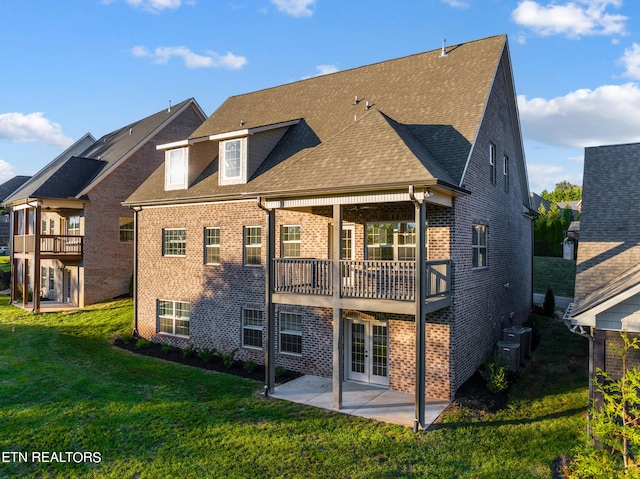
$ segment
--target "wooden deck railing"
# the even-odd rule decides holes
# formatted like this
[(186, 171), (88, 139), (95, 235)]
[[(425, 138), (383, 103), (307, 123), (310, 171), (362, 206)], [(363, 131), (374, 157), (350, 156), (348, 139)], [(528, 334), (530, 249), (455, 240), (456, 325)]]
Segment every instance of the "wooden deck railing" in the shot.
[[(340, 296), (348, 298), (380, 299), (404, 301), (414, 301), (415, 295), (416, 261), (409, 261), (340, 260), (341, 279)], [(304, 259), (283, 259), (279, 258), (274, 260), (275, 277), (274, 292), (319, 295), (333, 295), (333, 268), (331, 260)], [(451, 263), (447, 259), (437, 261), (427, 261), (426, 298), (450, 294)]]
[[(83, 251), (83, 236), (73, 235), (40, 235), (40, 253), (49, 255), (72, 256), (81, 256)], [(13, 251), (17, 253), (33, 253), (35, 250), (35, 235), (15, 235), (13, 243)]]

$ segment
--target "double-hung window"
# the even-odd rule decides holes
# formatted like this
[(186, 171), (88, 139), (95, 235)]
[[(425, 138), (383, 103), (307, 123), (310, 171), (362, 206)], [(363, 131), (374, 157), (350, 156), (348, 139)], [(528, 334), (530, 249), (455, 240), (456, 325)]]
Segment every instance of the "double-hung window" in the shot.
[(282, 258), (296, 258), (301, 256), (301, 225), (284, 225), (281, 230), (282, 250)]
[(220, 264), (220, 227), (205, 227), (205, 264)]
[(50, 267), (49, 270), (49, 290), (54, 290), (55, 286), (55, 269)]
[(134, 219), (131, 217), (119, 217), (119, 236), (120, 242), (134, 242)]
[(264, 316), (262, 311), (253, 309), (242, 309), (242, 343), (243, 347), (257, 348), (262, 349), (263, 345)]
[(504, 181), (504, 188), (505, 192), (509, 193), (509, 159), (505, 154), (504, 159), (503, 169)]
[(41, 287), (47, 287), (47, 267), (42, 266), (41, 269)]
[(491, 184), (495, 185), (497, 180), (496, 175), (497, 177), (497, 166), (496, 147), (493, 143), (489, 143), (489, 153), (490, 175), (490, 180)]
[(248, 226), (244, 228), (244, 261), (245, 265), (261, 265), (261, 226)]
[(165, 152), (165, 190), (169, 190), (186, 189), (188, 186), (188, 148), (179, 148), (177, 149), (169, 150)]
[(68, 218), (67, 230), (67, 234), (70, 235), (80, 235), (80, 216), (72, 216)]
[(227, 180), (231, 180), (241, 178), (242, 174), (242, 140), (240, 139), (226, 140), (223, 145), (223, 177)]
[(472, 225), (472, 264), (473, 268), (487, 267), (487, 227), (484, 225)]
[(170, 300), (158, 300), (158, 331), (161, 333), (188, 337), (190, 333), (190, 307), (189, 303)]
[(367, 259), (373, 260), (415, 261), (415, 249), (416, 239), (414, 222), (379, 222), (377, 223), (367, 223), (366, 228), (367, 250)]
[(186, 228), (167, 228), (163, 230), (163, 256), (186, 256)]
[(302, 316), (298, 314), (286, 312), (281, 312), (279, 316), (280, 352), (285, 353), (300, 355), (302, 354)]

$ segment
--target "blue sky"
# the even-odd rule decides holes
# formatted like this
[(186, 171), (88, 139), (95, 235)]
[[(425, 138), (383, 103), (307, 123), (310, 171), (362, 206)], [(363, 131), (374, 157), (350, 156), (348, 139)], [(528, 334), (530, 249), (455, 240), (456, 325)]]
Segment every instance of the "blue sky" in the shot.
[(640, 142), (640, 3), (636, 0), (396, 0), (345, 1), (341, 0), (57, 0), (0, 0), (0, 65), (0, 183), (15, 175), (32, 175), (85, 133), (91, 132), (96, 138), (192, 96), (209, 116), (227, 97), (310, 77), (440, 48), (443, 37), (450, 45), (504, 33), (508, 34), (531, 191), (552, 190), (561, 179), (581, 185), (584, 146)]

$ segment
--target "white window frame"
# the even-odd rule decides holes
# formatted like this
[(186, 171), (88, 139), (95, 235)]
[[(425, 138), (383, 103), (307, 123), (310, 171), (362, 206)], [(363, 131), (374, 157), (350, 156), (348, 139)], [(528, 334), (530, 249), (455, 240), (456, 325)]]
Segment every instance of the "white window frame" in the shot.
[(490, 175), (490, 180), (491, 184), (495, 185), (497, 181), (497, 160), (496, 147), (494, 143), (490, 142), (489, 145), (489, 153)]
[[(368, 260), (410, 261), (415, 261), (415, 250), (416, 246), (415, 239), (415, 221), (374, 221), (365, 224), (365, 244), (366, 255)], [(369, 226), (384, 225), (392, 225), (393, 231), (391, 240), (393, 242), (383, 243), (370, 241), (370, 237)], [(370, 258), (370, 248), (378, 248), (382, 251), (382, 248), (391, 249), (393, 252), (393, 258)], [(406, 259), (406, 251), (403, 258), (402, 250), (413, 251), (413, 258)], [(404, 238), (412, 238), (414, 243), (400, 242)], [(413, 225), (413, 231), (408, 231), (409, 225)]]
[[(301, 255), (301, 225), (282, 225), (281, 230), (281, 258), (299, 258)], [(291, 254), (290, 249), (297, 249), (297, 254)]]
[(133, 242), (135, 234), (134, 223), (134, 217), (119, 217), (119, 241), (125, 243)]
[[(157, 301), (157, 330), (159, 334), (190, 338), (190, 304), (187, 302), (173, 300), (159, 299)], [(176, 332), (178, 329), (177, 321), (186, 322), (186, 326), (188, 330), (188, 334), (181, 334)], [(162, 319), (166, 319), (171, 320), (171, 331), (163, 330)], [(163, 306), (170, 307), (170, 309), (166, 308), (163, 312)], [(187, 315), (184, 316), (185, 311)], [(182, 328), (185, 327), (183, 323)], [(179, 314), (180, 311), (183, 315)]]
[[(244, 255), (243, 261), (244, 265), (249, 266), (261, 266), (262, 246), (261, 240), (262, 238), (262, 226), (245, 226), (243, 233), (243, 242), (244, 250), (243, 257)], [(254, 254), (249, 254), (249, 252), (254, 250), (258, 250), (258, 256), (257, 254), (258, 262), (253, 261), (249, 262), (250, 258), (254, 258), (257, 256)], [(257, 236), (254, 234), (250, 235), (249, 231), (256, 229), (260, 232)], [(254, 239), (257, 238), (259, 242), (255, 243), (249, 243), (248, 240), (250, 239)]]
[[(226, 140), (220, 142), (219, 153), (220, 184), (236, 184), (245, 182), (246, 164), (246, 138), (235, 138)], [(234, 164), (232, 169), (229, 167), (233, 166), (229, 164), (230, 159), (226, 157), (230, 153), (229, 148), (234, 145), (233, 153), (237, 156), (233, 159), (234, 163), (238, 161), (237, 168)]]
[[(242, 308), (242, 336), (241, 340), (243, 348), (246, 348), (259, 350), (263, 350), (264, 346), (263, 334), (264, 330), (264, 312), (261, 310), (249, 308)], [(259, 335), (253, 337), (259, 337), (260, 346), (245, 342), (245, 333), (250, 331), (253, 332), (259, 331)]]
[(488, 265), (488, 228), (486, 225), (478, 224), (473, 224), (472, 229), (472, 268), (475, 269), (486, 268)]
[(78, 236), (81, 234), (80, 217), (79, 215), (69, 216), (67, 223), (67, 235), (74, 236)]
[(49, 267), (49, 276), (48, 289), (50, 290), (54, 290), (55, 288), (55, 269), (51, 267)]
[[(302, 328), (303, 324), (302, 315), (298, 313), (286, 312), (283, 311), (279, 313), (279, 349), (280, 353), (285, 354), (298, 356), (302, 356), (302, 350), (303, 346), (302, 337)], [(282, 348), (285, 343), (285, 337), (294, 337), (299, 338), (299, 345), (300, 351), (292, 351)], [(289, 318), (290, 321), (294, 319), (299, 323), (299, 329), (288, 329), (282, 326), (287, 322), (284, 318)]]
[(509, 191), (510, 184), (509, 183), (509, 157), (505, 155), (504, 158), (503, 168), (504, 182), (504, 189), (507, 194)]
[(165, 150), (165, 191), (174, 190), (187, 189), (188, 185), (188, 153), (189, 151), (187, 147)]
[[(220, 227), (204, 227), (204, 264), (220, 264)], [(210, 240), (216, 239), (208, 234), (213, 232), (217, 230), (217, 243), (213, 242), (210, 243)], [(210, 251), (212, 255), (217, 256), (217, 261), (209, 261), (209, 255)]]
[[(162, 233), (162, 256), (169, 257), (186, 257), (186, 228), (163, 228)], [(182, 254), (177, 254), (173, 252), (173, 249), (169, 250), (168, 245), (173, 244), (184, 243), (183, 248), (175, 249), (178, 251), (181, 249), (184, 251)], [(174, 238), (170, 237), (171, 232), (178, 232), (180, 231), (184, 232), (184, 239)]]

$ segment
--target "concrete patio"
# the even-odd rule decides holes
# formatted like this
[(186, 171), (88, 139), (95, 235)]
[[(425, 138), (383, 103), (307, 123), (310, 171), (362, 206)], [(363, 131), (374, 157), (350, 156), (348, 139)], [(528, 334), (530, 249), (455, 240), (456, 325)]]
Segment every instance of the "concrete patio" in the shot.
[[(367, 418), (413, 428), (415, 419), (414, 406), (414, 395), (395, 391), (372, 385), (352, 382), (343, 382), (343, 399), (341, 413)], [(271, 397), (277, 398), (331, 410), (333, 401), (332, 379), (306, 375), (276, 387)], [(449, 401), (439, 400), (427, 398), (425, 410), (425, 428), (435, 421), (448, 405)]]

